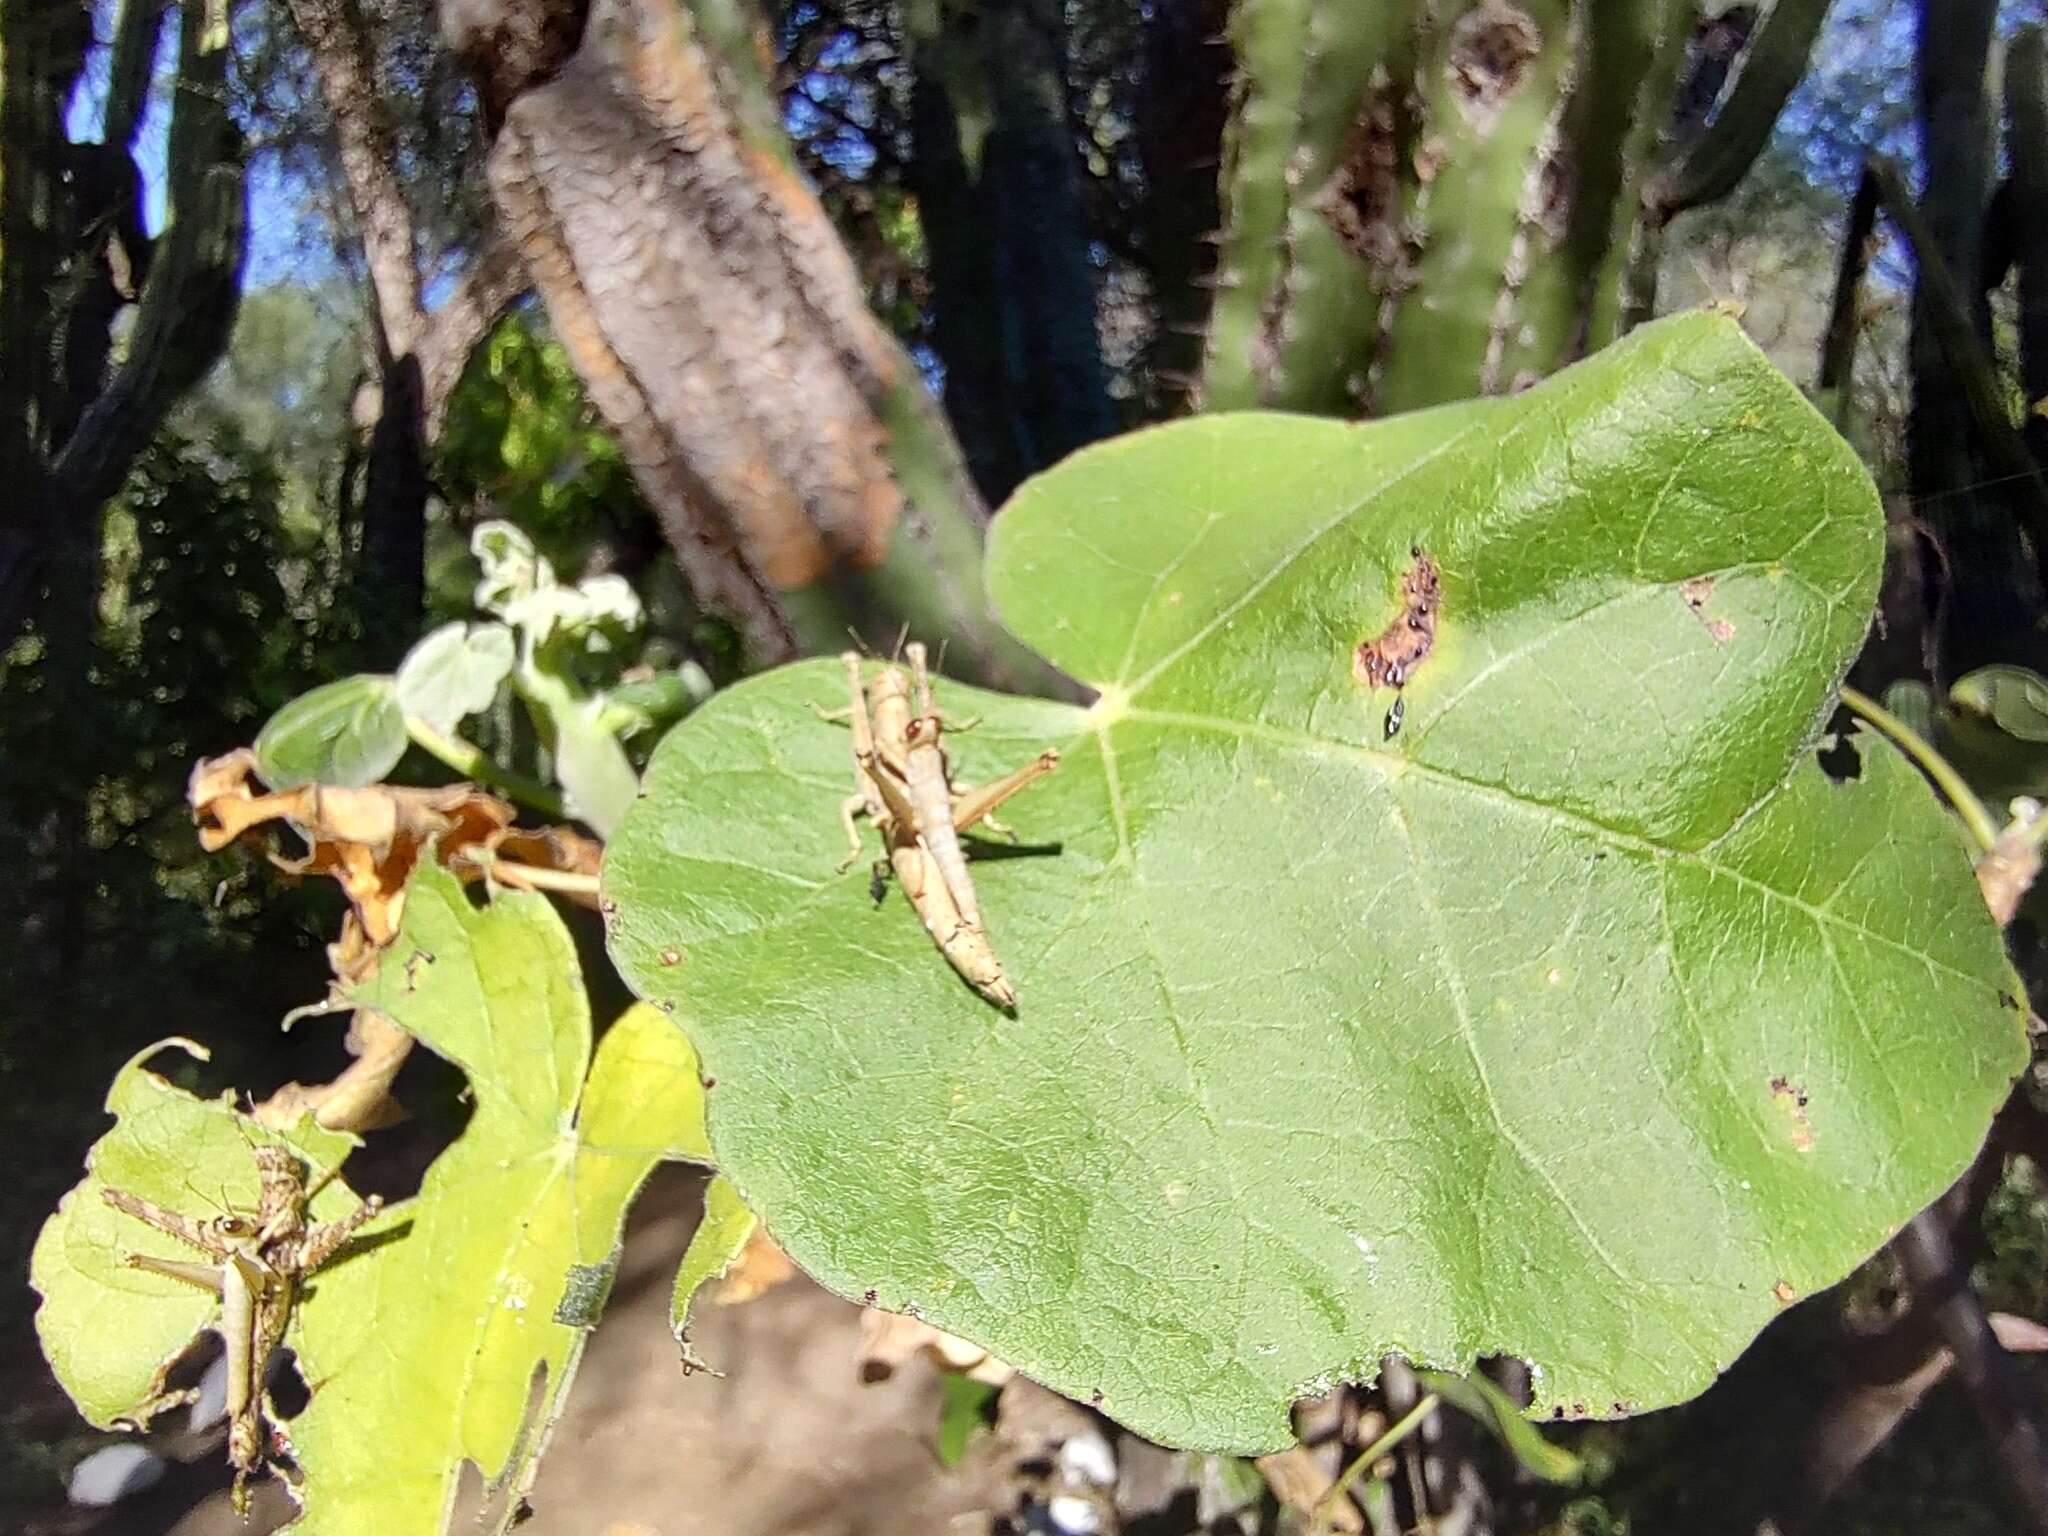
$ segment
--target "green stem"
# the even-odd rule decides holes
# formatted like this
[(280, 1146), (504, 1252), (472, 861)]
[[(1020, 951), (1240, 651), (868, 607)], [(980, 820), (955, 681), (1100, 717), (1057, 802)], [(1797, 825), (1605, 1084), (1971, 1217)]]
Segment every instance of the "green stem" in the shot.
[(497, 790), (530, 809), (559, 821), (571, 819), (561, 795), (545, 784), (498, 765), (480, 748), (462, 738), (443, 733), (416, 715), (407, 714), (405, 722), (410, 740), (463, 777)]
[(1427, 1419), (1439, 1404), (1439, 1397), (1433, 1393), (1423, 1396), (1406, 1414), (1352, 1460), (1328, 1492), (1317, 1502), (1313, 1527), (1315, 1536), (1327, 1536), (1331, 1528), (1330, 1516), (1338, 1500), (1344, 1497), (1364, 1470), (1396, 1447)]
[(1985, 807), (1953, 765), (1911, 727), (1872, 698), (1845, 684), (1839, 690), (1842, 703), (1854, 714), (1866, 721), (1912, 759), (1935, 783), (1952, 805), (1981, 849), (1988, 851), (1998, 838), (1998, 829)]

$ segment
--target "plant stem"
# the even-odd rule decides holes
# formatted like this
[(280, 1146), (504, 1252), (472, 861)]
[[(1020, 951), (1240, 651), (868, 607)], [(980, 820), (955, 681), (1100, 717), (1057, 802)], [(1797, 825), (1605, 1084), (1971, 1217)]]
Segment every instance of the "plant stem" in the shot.
[(1998, 839), (1998, 828), (1983, 804), (1953, 765), (1905, 722), (1859, 690), (1845, 684), (1839, 690), (1842, 703), (1905, 753), (1932, 779), (1957, 812), (1980, 849), (1988, 851)]
[(482, 749), (462, 738), (443, 733), (416, 715), (408, 714), (405, 721), (408, 736), (415, 744), (458, 773), (475, 782), (489, 786), (533, 810), (557, 820), (571, 819), (561, 795), (545, 784), (497, 765)]
[(595, 896), (600, 888), (597, 875), (530, 865), (497, 857), (488, 864), (491, 875), (507, 884), (530, 889), (552, 891), (564, 894)]
[(1344, 1497), (1364, 1470), (1399, 1445), (1432, 1414), (1439, 1404), (1438, 1395), (1431, 1393), (1424, 1396), (1401, 1418), (1350, 1462), (1327, 1493), (1317, 1501), (1312, 1529), (1316, 1536), (1327, 1536), (1331, 1528), (1330, 1516), (1338, 1500)]

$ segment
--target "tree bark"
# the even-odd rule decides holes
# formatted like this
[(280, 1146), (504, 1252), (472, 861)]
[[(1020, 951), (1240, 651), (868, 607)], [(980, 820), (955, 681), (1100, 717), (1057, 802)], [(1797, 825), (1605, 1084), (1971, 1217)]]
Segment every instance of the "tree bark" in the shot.
[[(2048, 668), (2048, 607), (2034, 550), (2023, 539), (2002, 488), (1986, 484), (1986, 442), (1974, 420), (1965, 381), (1955, 368), (1956, 338), (1943, 336), (1953, 321), (1927, 279), (1924, 264), (1915, 292), (1911, 346), (1914, 395), (1907, 435), (1912, 493), (1946, 552), (1945, 569), (1970, 592), (1970, 601), (1938, 604), (1937, 682), (1995, 660)], [(1991, 352), (1989, 299), (1970, 277), (1980, 271), (1985, 212), (1989, 200), (1992, 141), (1985, 80), (1997, 0), (1921, 0), (1916, 68), (1927, 179), (1918, 210), (1931, 254), (1954, 279), (1967, 336), (1986, 357)]]
[(2020, 374), (2027, 410), (2024, 434), (2036, 462), (2048, 466), (2048, 417), (2042, 414), (2042, 403), (2048, 400), (2048, 44), (2041, 26), (2023, 27), (2009, 46), (2006, 67), (2006, 139), (2011, 159), (2012, 248), (2018, 275)]
[[(885, 647), (906, 621), (934, 639), (950, 638), (956, 664), (989, 680), (1044, 680), (1044, 670), (995, 625), (979, 580), (981, 501), (914, 367), (869, 312), (854, 267), (816, 199), (792, 169), (745, 6), (700, 0), (694, 16), (667, 0), (595, 0), (573, 30), (573, 0), (443, 0), (442, 28), (503, 120), (489, 157), (493, 198), (588, 392), (620, 444), (698, 599), (731, 619), (756, 665), (842, 643), (846, 626)], [(576, 30), (573, 52), (496, 48), (504, 35), (561, 39)]]
[(379, 363), (378, 417), (371, 428), (358, 515), (362, 537), (357, 583), (361, 599), (381, 630), (403, 639), (419, 626), (425, 599), (425, 521), (432, 485), (427, 462), (469, 355), (526, 282), (523, 266), (509, 246), (493, 243), (477, 256), (452, 297), (438, 309), (427, 311), (418, 260), (418, 223), (398, 173), (397, 136), (378, 86), (375, 51), (363, 17), (349, 0), (290, 0), (292, 15), (312, 54), (316, 77), (334, 126), (336, 155), (369, 275)]

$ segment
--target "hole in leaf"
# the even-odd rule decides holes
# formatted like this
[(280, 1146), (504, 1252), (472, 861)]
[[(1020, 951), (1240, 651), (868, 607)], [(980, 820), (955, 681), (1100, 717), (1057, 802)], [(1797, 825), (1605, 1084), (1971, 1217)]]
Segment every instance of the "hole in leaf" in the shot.
[(1825, 739), (1817, 755), (1818, 763), (1824, 773), (1835, 783), (1850, 782), (1860, 778), (1862, 763), (1861, 752), (1852, 732), (1839, 732)]
[(297, 1418), (310, 1403), (312, 1390), (304, 1376), (295, 1352), (288, 1346), (279, 1349), (270, 1364), (267, 1383), (276, 1419), (288, 1422)]
[(388, 1205), (417, 1195), (427, 1167), (463, 1133), (477, 1107), (461, 1070), (425, 1049), (413, 1049), (391, 1086), (391, 1098), (404, 1109), (404, 1118), (369, 1137), (348, 1158), (342, 1175), (358, 1196), (380, 1195)]

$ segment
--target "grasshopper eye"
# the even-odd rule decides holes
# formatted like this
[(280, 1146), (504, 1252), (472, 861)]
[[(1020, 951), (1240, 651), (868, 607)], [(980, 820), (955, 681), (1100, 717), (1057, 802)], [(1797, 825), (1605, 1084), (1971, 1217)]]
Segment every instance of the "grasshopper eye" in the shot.
[(215, 1224), (217, 1230), (221, 1235), (229, 1237), (238, 1237), (247, 1235), (254, 1230), (252, 1223), (242, 1217), (234, 1215), (227, 1215), (218, 1218)]

